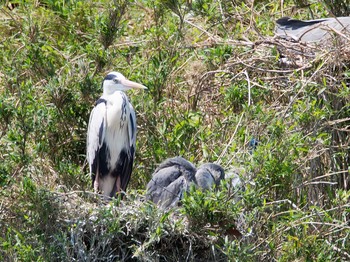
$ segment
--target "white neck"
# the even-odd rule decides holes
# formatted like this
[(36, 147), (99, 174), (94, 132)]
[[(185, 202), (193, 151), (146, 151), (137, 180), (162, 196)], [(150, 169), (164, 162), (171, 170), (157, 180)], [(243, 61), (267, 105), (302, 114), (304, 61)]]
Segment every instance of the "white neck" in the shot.
[(119, 84), (116, 84), (111, 81), (105, 81), (103, 84), (103, 95), (111, 95), (117, 91), (122, 91), (126, 88), (123, 88), (123, 85)]

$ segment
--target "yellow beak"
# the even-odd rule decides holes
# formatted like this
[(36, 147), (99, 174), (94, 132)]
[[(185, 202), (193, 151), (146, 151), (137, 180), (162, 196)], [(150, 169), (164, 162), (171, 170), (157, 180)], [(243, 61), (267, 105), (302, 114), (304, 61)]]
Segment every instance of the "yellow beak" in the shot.
[(122, 81), (121, 79), (121, 85), (122, 83), (125, 87), (137, 89), (147, 89), (147, 87), (141, 84), (131, 81), (127, 79), (123, 79)]

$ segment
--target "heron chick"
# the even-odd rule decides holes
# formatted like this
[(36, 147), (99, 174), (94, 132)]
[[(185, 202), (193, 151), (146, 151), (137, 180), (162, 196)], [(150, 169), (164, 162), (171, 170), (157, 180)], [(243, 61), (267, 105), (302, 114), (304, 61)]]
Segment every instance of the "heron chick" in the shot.
[(217, 187), (225, 176), (225, 172), (221, 166), (213, 163), (207, 163), (202, 165), (197, 169), (192, 163), (181, 157), (175, 157), (167, 159), (159, 165), (152, 175), (152, 177), (147, 186), (147, 190), (146, 199), (155, 203), (159, 206), (164, 209), (175, 207), (183, 199), (184, 193), (189, 191), (191, 184), (202, 190), (211, 190), (215, 184)]
[(153, 173), (152, 178), (149, 182), (147, 186), (147, 192), (146, 199), (151, 201), (157, 204), (163, 208), (173, 207), (177, 205), (178, 201), (182, 199), (184, 192), (188, 191), (191, 183), (195, 178), (196, 169), (194, 165), (185, 159), (181, 157), (175, 157), (167, 159), (161, 163)]

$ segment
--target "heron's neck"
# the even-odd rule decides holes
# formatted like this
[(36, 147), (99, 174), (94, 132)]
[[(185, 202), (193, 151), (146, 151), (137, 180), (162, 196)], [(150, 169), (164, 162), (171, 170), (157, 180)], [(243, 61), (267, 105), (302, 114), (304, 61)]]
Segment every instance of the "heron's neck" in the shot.
[(103, 90), (103, 96), (108, 96), (112, 95), (117, 92), (119, 92), (117, 91), (121, 92), (120, 90), (105, 88)]

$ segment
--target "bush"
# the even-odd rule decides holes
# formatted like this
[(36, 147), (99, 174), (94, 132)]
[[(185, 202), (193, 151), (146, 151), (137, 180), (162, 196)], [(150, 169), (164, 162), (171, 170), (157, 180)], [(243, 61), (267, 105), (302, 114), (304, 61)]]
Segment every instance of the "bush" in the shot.
[[(347, 45), (337, 45), (330, 51), (320, 49), (315, 57), (302, 57), (301, 66), (296, 68), (280, 68), (278, 50), (292, 45), (273, 38), (274, 21), (294, 8), (295, 2), (285, 1), (283, 6), (274, 2), (214, 1), (69, 1), (6, 1), (1, 4), (0, 81), (0, 185), (1, 189), (0, 218), (0, 255), (4, 260), (37, 261), (107, 260), (196, 260), (229, 261), (238, 260), (266, 261), (315, 260), (349, 260), (348, 224), (349, 214), (349, 144), (348, 133), (350, 108), (349, 91), (349, 54)], [(93, 193), (85, 159), (86, 128), (92, 106), (101, 93), (101, 80), (111, 70), (121, 72), (126, 76), (147, 86), (149, 91), (143, 93), (131, 91), (128, 95), (137, 113), (138, 132), (135, 165), (126, 199), (105, 203)], [(245, 192), (233, 192), (225, 183), (219, 191), (204, 192), (192, 190), (185, 198), (180, 209), (164, 212), (143, 200), (143, 190), (156, 166), (166, 158), (180, 155), (197, 164), (214, 160), (228, 170), (236, 166), (244, 167)], [(327, 1), (311, 4), (314, 17), (327, 17)], [(294, 17), (305, 19), (311, 18), (310, 9), (298, 9)], [(331, 11), (346, 15), (346, 7), (341, 2), (333, 4)], [(252, 138), (260, 141), (255, 150), (249, 144)]]

